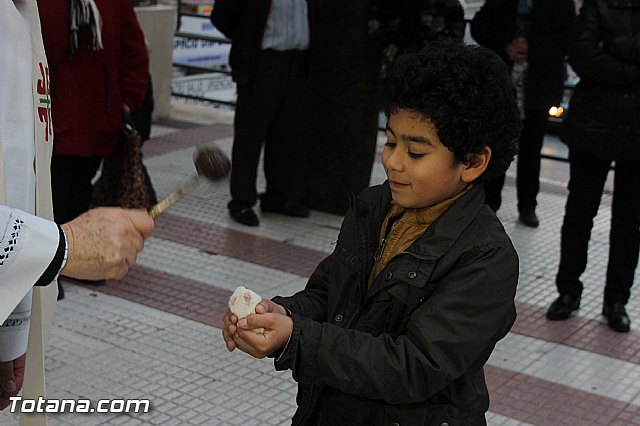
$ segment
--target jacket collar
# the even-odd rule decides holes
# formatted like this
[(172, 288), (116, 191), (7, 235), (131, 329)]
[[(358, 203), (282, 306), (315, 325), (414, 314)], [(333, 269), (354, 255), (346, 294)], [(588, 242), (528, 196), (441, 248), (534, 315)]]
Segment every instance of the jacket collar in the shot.
[[(437, 259), (447, 252), (460, 235), (469, 225), (473, 221), (484, 204), (484, 185), (480, 182), (462, 195), (455, 203), (428, 228), (424, 235), (416, 240), (407, 250), (419, 257)], [(392, 197), (388, 181), (384, 181), (380, 191), (364, 191), (356, 200), (356, 215), (361, 218), (368, 217), (368, 230), (376, 235), (389, 210)]]
[(413, 245), (409, 247), (408, 251), (413, 253), (420, 257), (426, 257), (439, 258), (446, 253), (462, 233), (476, 217), (478, 213), (484, 204), (484, 185), (480, 182), (461, 195), (459, 199), (427, 229), (424, 235), (416, 240)]

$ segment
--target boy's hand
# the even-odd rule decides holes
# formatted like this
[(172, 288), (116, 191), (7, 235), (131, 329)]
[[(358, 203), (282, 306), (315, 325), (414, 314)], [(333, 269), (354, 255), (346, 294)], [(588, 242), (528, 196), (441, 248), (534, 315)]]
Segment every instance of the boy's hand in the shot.
[(263, 299), (256, 307), (256, 313), (258, 314), (269, 313), (273, 313), (283, 315), (287, 315), (285, 308), (278, 304), (272, 301), (267, 299)]
[[(254, 357), (260, 359), (280, 349), (286, 344), (293, 329), (293, 322), (291, 318), (285, 315), (274, 313), (258, 313), (239, 320), (234, 327), (237, 333), (233, 337), (236, 347)], [(264, 328), (264, 333), (260, 334), (253, 332), (254, 328)]]
[(514, 62), (519, 63), (527, 61), (528, 57), (528, 44), (525, 38), (521, 37), (517, 37), (508, 44), (505, 48), (506, 53), (509, 58)]
[[(224, 327), (222, 331), (223, 338), (229, 351), (232, 352), (237, 346), (234, 336), (237, 332), (237, 327), (238, 317), (229, 310), (228, 309), (223, 318)], [(257, 314), (273, 313), (287, 316), (286, 310), (282, 306), (264, 298), (255, 308)]]

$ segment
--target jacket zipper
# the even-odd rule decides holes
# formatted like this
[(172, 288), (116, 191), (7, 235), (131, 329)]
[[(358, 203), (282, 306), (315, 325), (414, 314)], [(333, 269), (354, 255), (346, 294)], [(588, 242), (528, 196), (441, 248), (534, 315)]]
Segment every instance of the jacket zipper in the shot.
[(375, 253), (374, 258), (375, 262), (378, 262), (381, 258), (385, 248), (387, 244), (387, 240), (386, 236), (384, 237), (380, 243)]
[[(392, 224), (391, 226), (387, 231), (384, 237), (381, 242), (380, 242), (376, 251), (374, 255), (374, 259), (376, 263), (380, 260), (383, 254), (388, 242), (388, 238), (391, 234), (398, 220), (397, 218)], [(376, 266), (374, 263), (374, 267)]]

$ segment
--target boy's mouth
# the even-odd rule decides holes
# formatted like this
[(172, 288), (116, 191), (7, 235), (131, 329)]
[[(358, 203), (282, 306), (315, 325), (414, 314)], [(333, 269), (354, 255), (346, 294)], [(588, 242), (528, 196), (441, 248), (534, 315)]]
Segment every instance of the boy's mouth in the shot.
[(394, 189), (401, 189), (406, 187), (409, 185), (403, 183), (391, 180), (389, 182), (391, 188)]

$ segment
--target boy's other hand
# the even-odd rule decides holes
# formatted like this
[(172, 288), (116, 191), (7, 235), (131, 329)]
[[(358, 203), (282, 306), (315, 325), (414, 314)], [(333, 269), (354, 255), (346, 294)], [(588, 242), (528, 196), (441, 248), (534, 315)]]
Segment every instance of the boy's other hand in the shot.
[(527, 61), (528, 57), (528, 44), (525, 38), (521, 37), (517, 37), (508, 44), (505, 48), (506, 53), (510, 60), (514, 62), (519, 63)]
[(238, 321), (238, 317), (234, 314), (228, 309), (223, 318), (223, 324), (222, 335), (226, 345), (229, 352), (232, 352), (237, 346), (235, 341), (233, 337), (236, 333), (237, 329), (236, 325)]
[[(286, 315), (275, 313), (258, 313), (239, 320), (235, 326), (236, 332), (233, 338), (236, 347), (248, 354), (256, 358), (260, 359), (280, 349), (286, 344), (293, 329), (293, 322), (291, 318)], [(264, 332), (260, 334), (253, 332), (257, 328), (263, 328)]]

